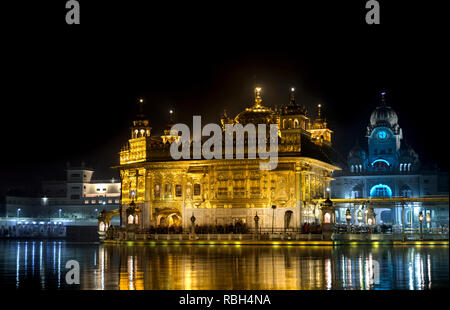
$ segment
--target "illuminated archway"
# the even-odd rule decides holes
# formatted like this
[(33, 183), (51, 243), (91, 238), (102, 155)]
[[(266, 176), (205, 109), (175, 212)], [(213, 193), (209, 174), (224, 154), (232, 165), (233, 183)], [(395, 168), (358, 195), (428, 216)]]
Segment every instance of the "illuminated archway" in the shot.
[(390, 165), (390, 163), (386, 160), (382, 159), (378, 159), (372, 162), (372, 167), (377, 171), (385, 171), (389, 169)]
[(168, 221), (169, 228), (171, 226), (180, 226), (181, 224), (181, 218), (178, 214), (174, 213), (172, 214), (171, 214), (167, 217)]
[(370, 191), (370, 198), (379, 197), (387, 197), (391, 198), (392, 196), (392, 191), (390, 187), (384, 184), (379, 184), (374, 186), (373, 186)]

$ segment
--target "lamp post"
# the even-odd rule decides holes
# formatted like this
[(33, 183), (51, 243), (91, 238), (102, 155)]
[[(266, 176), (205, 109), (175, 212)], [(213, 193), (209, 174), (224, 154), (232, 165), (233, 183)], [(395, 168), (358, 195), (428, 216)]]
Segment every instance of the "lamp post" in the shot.
[(258, 217), (257, 212), (254, 218), (255, 224), (255, 233), (258, 234), (259, 226), (259, 215)]
[(276, 205), (272, 205), (273, 214), (272, 221), (272, 235), (274, 231), (274, 212), (276, 208)]
[(420, 238), (422, 241), (423, 237), (422, 225), (423, 219), (423, 214), (421, 210), (419, 213), (420, 232)]
[(58, 212), (59, 216), (58, 214), (58, 217), (61, 218), (62, 209), (59, 209)]
[(195, 219), (194, 213), (193, 213), (190, 219), (192, 224), (191, 231), (192, 229), (192, 233), (194, 236), (195, 232), (195, 223), (196, 217)]
[(45, 195), (43, 198), (42, 196), (41, 202), (42, 200), (42, 205), (44, 206), (48, 205), (47, 211), (48, 215), (48, 221), (51, 221), (51, 215), (52, 217), (50, 205), (48, 202), (48, 199)]
[(17, 214), (18, 222), (20, 220), (20, 216), (21, 208), (18, 208), (17, 210)]
[(362, 212), (360, 209), (357, 214), (357, 219), (359, 224), (361, 225), (362, 223), (363, 217)]
[(352, 218), (350, 209), (347, 209), (346, 212), (347, 229), (347, 232), (350, 232), (350, 222)]

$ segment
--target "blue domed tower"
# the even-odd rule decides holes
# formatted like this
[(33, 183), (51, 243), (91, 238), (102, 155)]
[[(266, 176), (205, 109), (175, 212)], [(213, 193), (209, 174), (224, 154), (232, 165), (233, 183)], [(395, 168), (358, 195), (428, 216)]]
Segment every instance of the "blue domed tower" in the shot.
[(368, 162), (367, 171), (398, 171), (399, 167), (399, 151), (401, 146), (402, 134), (402, 130), (398, 124), (398, 119), (397, 115), (393, 109), (385, 104), (385, 92), (382, 93), (381, 105), (376, 108), (372, 113), (370, 119), (370, 123), (367, 129), (366, 137), (368, 138)]
[[(335, 179), (331, 183), (331, 197), (337, 199), (374, 198), (417, 197), (439, 195), (448, 195), (448, 175), (434, 170), (425, 170), (421, 165), (418, 155), (411, 146), (406, 143), (401, 129), (398, 123), (398, 116), (392, 108), (386, 105), (384, 91), (381, 95), (381, 104), (375, 108), (370, 117), (370, 122), (366, 129), (367, 145), (361, 146), (357, 143), (350, 151), (347, 158), (347, 167), (332, 174)], [(374, 221), (378, 224), (384, 224), (400, 227), (402, 223), (402, 215), (406, 228), (417, 228), (419, 224), (418, 217), (419, 212), (425, 213), (427, 207), (419, 203), (406, 203), (403, 216), (401, 207), (378, 206), (374, 211)], [(431, 225), (439, 226), (444, 224), (448, 225), (448, 208), (433, 208), (426, 211), (431, 214)], [(346, 208), (355, 209), (355, 204), (342, 205), (336, 212), (336, 222), (346, 223)], [(361, 206), (357, 207), (362, 210)]]

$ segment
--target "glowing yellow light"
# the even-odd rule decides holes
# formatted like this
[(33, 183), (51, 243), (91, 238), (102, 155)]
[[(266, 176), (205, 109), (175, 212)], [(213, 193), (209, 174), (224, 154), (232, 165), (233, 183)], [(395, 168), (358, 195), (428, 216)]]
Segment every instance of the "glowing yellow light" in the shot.
[(260, 92), (261, 90), (260, 86), (259, 88), (258, 86), (256, 89), (257, 92)]
[(318, 104), (319, 109), (321, 106), (321, 104)]
[(293, 88), (292, 86), (291, 91), (294, 92), (295, 90), (294, 86)]
[(141, 97), (139, 100), (140, 103), (143, 103), (143, 99)]
[(169, 110), (169, 113), (172, 114), (173, 114), (173, 110)]

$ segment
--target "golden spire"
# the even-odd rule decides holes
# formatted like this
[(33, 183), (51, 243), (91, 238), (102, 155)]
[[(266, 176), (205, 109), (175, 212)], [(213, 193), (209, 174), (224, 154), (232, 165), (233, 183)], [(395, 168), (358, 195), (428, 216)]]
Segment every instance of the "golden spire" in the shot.
[(256, 107), (260, 107), (261, 105), (262, 100), (261, 95), (261, 87), (256, 87), (255, 90), (255, 105)]
[(139, 98), (139, 106), (138, 104), (139, 108), (139, 114), (142, 115), (143, 113), (144, 100), (141, 98)]
[(291, 93), (290, 100), (293, 105), (295, 102), (295, 88), (293, 87), (291, 87), (290, 91)]
[(321, 120), (321, 106), (322, 108), (321, 104), (318, 104), (318, 115), (317, 119), (320, 120)]

